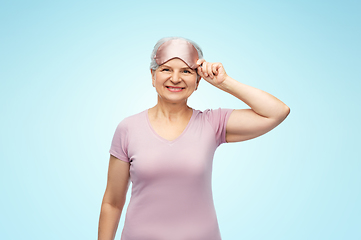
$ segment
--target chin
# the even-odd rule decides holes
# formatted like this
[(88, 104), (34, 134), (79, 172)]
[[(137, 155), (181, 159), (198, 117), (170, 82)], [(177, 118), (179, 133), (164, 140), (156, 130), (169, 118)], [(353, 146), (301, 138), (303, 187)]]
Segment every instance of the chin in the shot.
[(181, 98), (177, 97), (168, 97), (160, 96), (160, 100), (168, 103), (180, 103), (187, 102), (188, 98), (189, 97), (184, 98), (186, 97)]

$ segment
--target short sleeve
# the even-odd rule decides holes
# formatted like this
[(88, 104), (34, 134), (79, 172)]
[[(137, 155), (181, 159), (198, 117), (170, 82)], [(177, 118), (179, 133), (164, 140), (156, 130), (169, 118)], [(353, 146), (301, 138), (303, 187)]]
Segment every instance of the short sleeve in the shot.
[(231, 114), (234, 109), (225, 109), (219, 108), (217, 109), (208, 109), (205, 111), (207, 120), (210, 124), (215, 132), (216, 141), (218, 146), (223, 143), (226, 143), (226, 126), (229, 118)]
[(123, 121), (119, 123), (116, 129), (111, 143), (111, 147), (109, 151), (110, 154), (123, 161), (128, 162), (129, 162), (128, 153), (128, 131), (124, 119)]

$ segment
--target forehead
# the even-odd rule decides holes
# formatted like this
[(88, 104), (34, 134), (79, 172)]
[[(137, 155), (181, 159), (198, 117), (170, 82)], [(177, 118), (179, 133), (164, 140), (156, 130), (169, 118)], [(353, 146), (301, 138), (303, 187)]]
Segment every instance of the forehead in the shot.
[(168, 67), (166, 66), (170, 67), (185, 68), (190, 68), (184, 61), (179, 58), (174, 58), (170, 60), (159, 66), (164, 67)]

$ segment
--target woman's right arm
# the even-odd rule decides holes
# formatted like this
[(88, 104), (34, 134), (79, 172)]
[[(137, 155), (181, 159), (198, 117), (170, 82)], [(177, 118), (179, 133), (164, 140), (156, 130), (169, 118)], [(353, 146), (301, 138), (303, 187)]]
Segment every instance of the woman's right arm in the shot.
[(130, 164), (124, 161), (118, 159), (110, 154), (107, 184), (101, 207), (99, 222), (98, 235), (98, 240), (114, 240), (117, 229), (123, 208), (126, 200), (126, 196), (130, 182), (130, 177), (129, 170)]

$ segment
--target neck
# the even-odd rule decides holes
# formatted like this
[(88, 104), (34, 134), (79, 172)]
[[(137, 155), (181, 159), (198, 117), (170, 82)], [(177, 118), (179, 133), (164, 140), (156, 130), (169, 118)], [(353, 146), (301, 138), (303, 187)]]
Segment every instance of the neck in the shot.
[(152, 109), (157, 117), (163, 117), (167, 118), (171, 120), (173, 119), (175, 120), (181, 117), (187, 116), (191, 112), (192, 108), (191, 108), (187, 105), (187, 101), (180, 103), (171, 103), (165, 102), (158, 98), (158, 103)]

